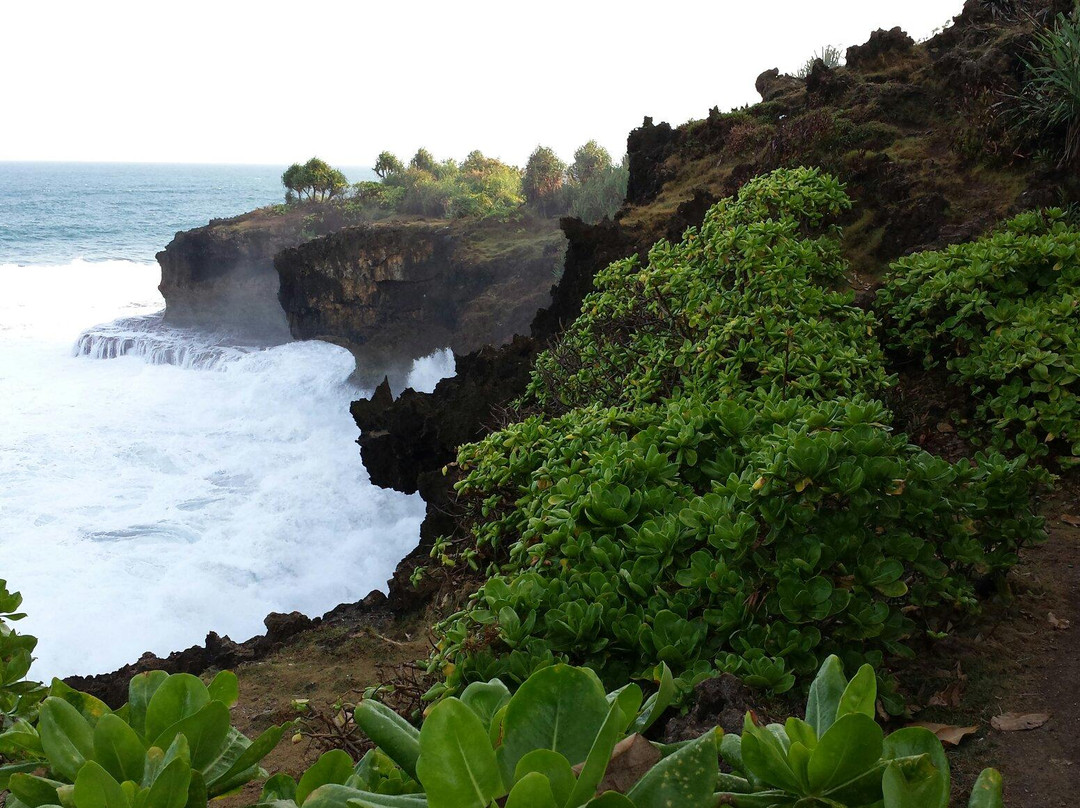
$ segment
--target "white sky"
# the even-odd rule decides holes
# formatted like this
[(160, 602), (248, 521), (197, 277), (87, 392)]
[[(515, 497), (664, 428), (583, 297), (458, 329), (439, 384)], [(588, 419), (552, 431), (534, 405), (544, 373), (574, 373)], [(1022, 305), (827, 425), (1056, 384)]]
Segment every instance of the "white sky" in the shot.
[(688, 0), (585, 0), (420, 2), (416, 0), (353, 1), (143, 0), (0, 0), (0, 160), (143, 161), (286, 164), (315, 154), (340, 165), (370, 165), (383, 148), (407, 158), (423, 145), (440, 157), (462, 158), (473, 148), (520, 165), (537, 144), (551, 145), (566, 160), (582, 142), (595, 137), (617, 157), (625, 151), (625, 135), (647, 115), (676, 124), (756, 100), (755, 76), (773, 66), (792, 72), (821, 46), (862, 44), (874, 28), (899, 25), (920, 40), (961, 11), (962, 0), (771, 0), (744, 2)]

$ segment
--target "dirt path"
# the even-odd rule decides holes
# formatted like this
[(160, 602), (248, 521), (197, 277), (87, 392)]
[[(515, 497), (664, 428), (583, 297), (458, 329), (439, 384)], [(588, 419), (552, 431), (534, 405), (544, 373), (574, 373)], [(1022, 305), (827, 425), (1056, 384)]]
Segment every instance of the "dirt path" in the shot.
[[(979, 728), (948, 753), (953, 767), (954, 805), (965, 806), (968, 789), (982, 767), (994, 766), (1004, 774), (1007, 808), (1074, 808), (1080, 795), (1080, 494), (1075, 483), (1046, 506), (1049, 541), (1024, 551), (1020, 564), (1011, 573), (1013, 599), (990, 607), (985, 618), (965, 636), (948, 639), (935, 656), (936, 669), (925, 672), (919, 700), (947, 702), (920, 710), (916, 719)], [(1001, 732), (990, 725), (993, 717), (1008, 713), (1048, 713), (1051, 717), (1041, 727), (1026, 731)]]

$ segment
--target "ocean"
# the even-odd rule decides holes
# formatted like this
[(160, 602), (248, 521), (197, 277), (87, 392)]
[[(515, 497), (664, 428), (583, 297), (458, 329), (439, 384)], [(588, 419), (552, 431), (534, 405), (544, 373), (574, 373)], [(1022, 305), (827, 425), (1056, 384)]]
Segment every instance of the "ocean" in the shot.
[[(398, 561), (416, 545), (423, 508), (421, 499), (373, 487), (362, 465), (348, 404), (366, 392), (348, 381), (355, 365), (349, 352), (324, 342), (293, 342), (268, 348), (222, 344), (214, 336), (153, 325), (164, 307), (154, 255), (176, 232), (281, 200), (280, 167), (0, 163), (0, 521), (0, 577), (23, 594), (27, 617), (17, 628), (40, 637), (32, 678), (99, 673), (135, 660), (146, 650), (162, 655), (201, 642), (209, 630), (241, 640), (260, 632), (267, 612), (299, 610), (312, 616), (383, 587)], [(444, 351), (416, 362), (409, 385), (426, 390), (453, 371), (452, 355)], [(102, 347), (133, 318), (145, 325), (130, 337), (146, 347), (112, 359)]]

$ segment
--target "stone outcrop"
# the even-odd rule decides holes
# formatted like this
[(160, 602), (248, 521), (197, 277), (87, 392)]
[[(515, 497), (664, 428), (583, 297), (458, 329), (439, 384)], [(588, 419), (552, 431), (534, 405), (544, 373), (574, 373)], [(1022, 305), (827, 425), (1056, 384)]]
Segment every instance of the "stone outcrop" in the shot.
[(228, 219), (215, 219), (205, 226), (177, 233), (171, 242), (156, 256), (162, 272), (160, 290), (166, 301), (165, 321), (170, 324), (230, 332), (241, 337), (271, 343), (287, 341), (290, 337), (285, 317), (278, 301), (279, 280), (274, 267), (274, 258), (281, 250), (343, 226), (348, 218), (334, 206), (298, 205), (290, 209), (266, 208)]
[(454, 223), (434, 222), (377, 223), (351, 227), (280, 252), (274, 261), (280, 280), (280, 300), (293, 336), (302, 339), (319, 339), (339, 344), (354, 352), (361, 380), (374, 382), (386, 375), (402, 378), (415, 358), (448, 347), (461, 355), (488, 345), (499, 346), (526, 331), (537, 310), (549, 302), (552, 279), (562, 265), (565, 241), (553, 222), (539, 221), (528, 223)]

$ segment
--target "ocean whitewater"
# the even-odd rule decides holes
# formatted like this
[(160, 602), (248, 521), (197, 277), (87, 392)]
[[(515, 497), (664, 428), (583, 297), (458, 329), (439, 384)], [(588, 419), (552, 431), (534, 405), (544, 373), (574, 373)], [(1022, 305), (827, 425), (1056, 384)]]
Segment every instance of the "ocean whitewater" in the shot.
[[(416, 545), (423, 501), (370, 485), (360, 457), (348, 402), (367, 393), (349, 382), (354, 360), (346, 350), (321, 342), (294, 342), (268, 348), (163, 326), (158, 267), (143, 259), (0, 264), (0, 544), (0, 578), (24, 594), (25, 619), (19, 629), (39, 637), (35, 678), (104, 672), (134, 660), (145, 651), (163, 654), (197, 643), (211, 630), (240, 640), (262, 631), (262, 619), (271, 611), (299, 610), (312, 616), (383, 587), (398, 561)], [(453, 371), (452, 356), (445, 352), (416, 362), (409, 385), (425, 390)]]

